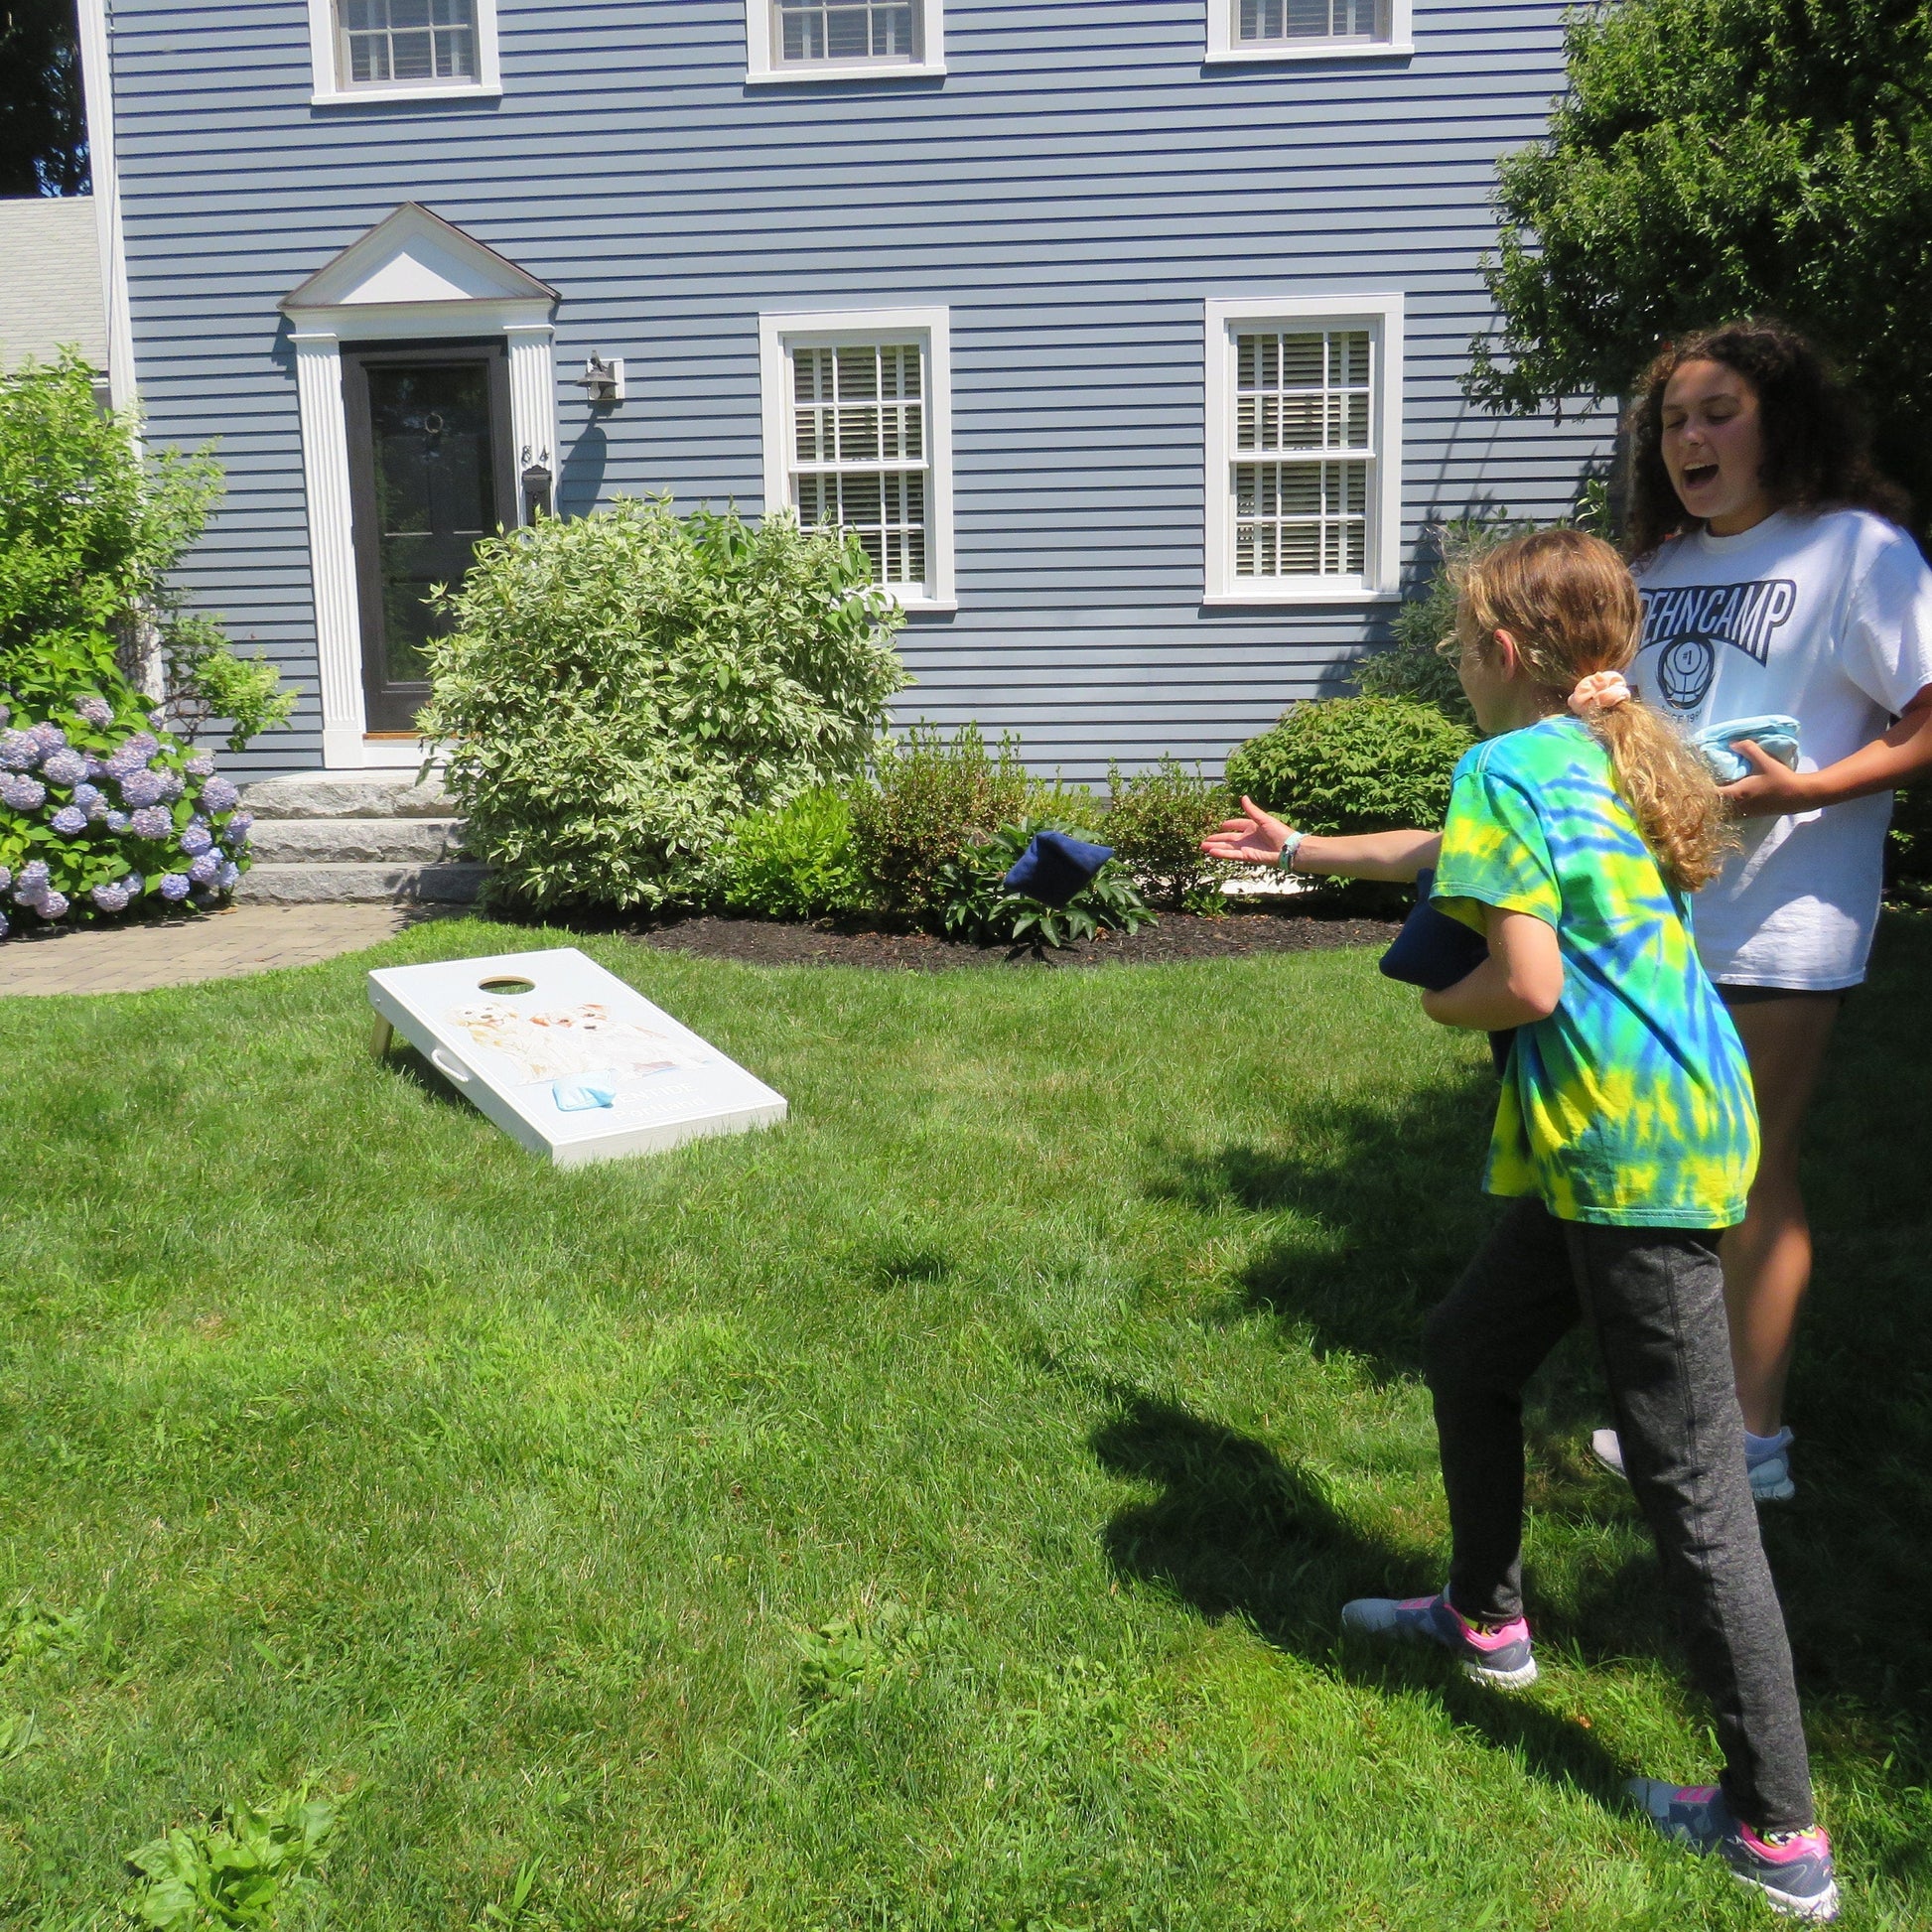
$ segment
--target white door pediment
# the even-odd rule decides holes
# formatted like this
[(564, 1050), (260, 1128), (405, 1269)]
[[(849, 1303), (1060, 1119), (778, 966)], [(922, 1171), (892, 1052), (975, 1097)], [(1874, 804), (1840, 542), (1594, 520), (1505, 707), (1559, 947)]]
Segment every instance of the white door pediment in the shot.
[(556, 291), (420, 205), (408, 202), (351, 243), (282, 300), (281, 307), (292, 315), (337, 308), (447, 303), (555, 302)]

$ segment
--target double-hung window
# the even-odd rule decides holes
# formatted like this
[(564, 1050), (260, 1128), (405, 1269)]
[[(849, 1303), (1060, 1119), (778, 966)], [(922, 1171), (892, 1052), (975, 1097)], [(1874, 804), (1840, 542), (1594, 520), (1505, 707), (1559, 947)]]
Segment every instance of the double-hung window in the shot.
[(495, 94), (501, 92), (496, 44), (495, 0), (310, 0), (316, 103), (448, 97), (467, 94)]
[(748, 79), (755, 81), (804, 81), (943, 73), (943, 0), (747, 0)]
[(1412, 52), (1412, 0), (1207, 0), (1207, 57), (1210, 62), (1315, 59)]
[(953, 592), (948, 330), (946, 310), (936, 308), (761, 317), (760, 336), (767, 509), (791, 509), (804, 527), (836, 526), (855, 535), (873, 562), (876, 581), (909, 608), (950, 608)]
[(1402, 311), (1400, 296), (1208, 303), (1206, 321), (1206, 592), (1209, 603), (1347, 601), (1395, 595), (1399, 556)]

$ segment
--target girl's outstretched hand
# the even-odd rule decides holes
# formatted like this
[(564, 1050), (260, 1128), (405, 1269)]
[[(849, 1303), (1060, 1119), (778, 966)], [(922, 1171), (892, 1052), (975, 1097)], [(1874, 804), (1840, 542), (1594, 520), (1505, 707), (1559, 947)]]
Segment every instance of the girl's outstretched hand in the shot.
[(1225, 820), (1217, 831), (1202, 841), (1202, 851), (1217, 860), (1260, 865), (1276, 865), (1290, 835), (1290, 828), (1281, 821), (1265, 812), (1244, 795), (1241, 800), (1242, 817)]

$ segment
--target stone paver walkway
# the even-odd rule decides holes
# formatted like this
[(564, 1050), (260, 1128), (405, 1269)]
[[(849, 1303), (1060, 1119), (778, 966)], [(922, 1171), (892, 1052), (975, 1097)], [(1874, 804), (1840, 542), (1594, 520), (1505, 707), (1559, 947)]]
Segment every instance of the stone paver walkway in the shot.
[(0, 996), (133, 992), (316, 963), (372, 944), (450, 908), (384, 903), (318, 903), (302, 905), (241, 905), (177, 923), (140, 924), (105, 930), (55, 928), (0, 940)]

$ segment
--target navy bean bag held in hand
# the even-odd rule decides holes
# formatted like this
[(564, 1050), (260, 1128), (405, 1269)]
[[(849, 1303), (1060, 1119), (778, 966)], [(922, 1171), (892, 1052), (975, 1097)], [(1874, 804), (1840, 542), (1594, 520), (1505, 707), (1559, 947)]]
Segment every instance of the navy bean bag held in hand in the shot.
[(1088, 886), (1114, 853), (1111, 847), (1086, 843), (1059, 831), (1043, 830), (1035, 834), (1021, 857), (1003, 879), (1007, 890), (1052, 906), (1062, 907)]
[[(1399, 934), (1379, 960), (1379, 969), (1385, 976), (1432, 991), (1443, 991), (1462, 980), (1489, 956), (1485, 937), (1435, 907), (1430, 897), (1435, 871), (1425, 868), (1416, 879), (1418, 897)], [(1508, 1059), (1515, 1030), (1501, 1030), (1488, 1035), (1496, 1072), (1502, 1074)]]

